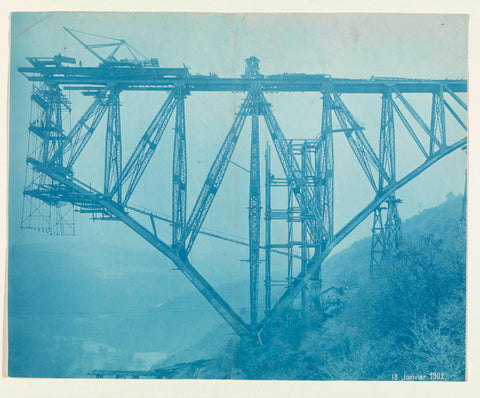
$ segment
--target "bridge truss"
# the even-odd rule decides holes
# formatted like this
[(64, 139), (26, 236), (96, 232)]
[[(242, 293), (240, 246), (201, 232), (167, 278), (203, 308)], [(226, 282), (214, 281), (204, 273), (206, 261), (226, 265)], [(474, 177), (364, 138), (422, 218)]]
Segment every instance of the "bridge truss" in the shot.
[[(253, 339), (283, 310), (299, 304), (302, 309), (319, 308), (321, 288), (321, 264), (332, 250), (369, 215), (373, 214), (371, 270), (379, 266), (383, 256), (396, 248), (401, 240), (401, 228), (396, 191), (446, 155), (467, 145), (466, 104), (458, 93), (467, 93), (467, 82), (463, 80), (433, 80), (382, 78), (360, 79), (339, 79), (326, 75), (286, 74), (265, 76), (260, 73), (259, 60), (254, 57), (247, 59), (245, 72), (240, 78), (221, 78), (215, 75), (191, 75), (187, 68), (161, 68), (154, 59), (116, 60), (115, 53), (124, 41), (116, 41), (109, 57), (101, 57), (98, 67), (77, 66), (75, 59), (61, 56), (28, 59), (32, 66), (18, 69), (33, 85), (32, 99), (36, 112), (29, 127), (30, 141), (27, 165), (29, 174), (24, 192), (23, 227), (38, 229), (54, 234), (73, 233), (73, 210), (88, 213), (94, 217), (122, 222), (173, 262), (241, 338)], [(244, 98), (213, 162), (191, 212), (187, 215), (187, 133), (185, 121), (188, 97), (196, 92), (227, 92), (244, 93)], [(250, 291), (250, 320), (242, 319), (191, 263), (189, 255), (199, 234), (232, 241), (249, 247)], [(240, 135), (248, 127), (250, 131), (249, 203), (249, 238), (243, 241), (204, 231), (204, 223), (229, 166)], [(370, 203), (337, 232), (334, 227), (334, 136), (344, 136), (373, 192)], [(166, 219), (153, 211), (131, 206), (130, 200), (163, 137), (169, 123), (174, 123), (174, 138), (172, 180), (172, 216)], [(322, 97), (321, 130), (316, 139), (288, 139), (279, 125), (267, 97), (281, 92), (313, 92)], [(122, 152), (121, 94), (128, 91), (163, 91), (169, 94), (129, 157)], [(104, 118), (106, 122), (103, 187), (91, 187), (75, 177), (75, 164)], [(381, 125), (376, 138), (379, 144), (377, 151), (344, 100), (344, 94), (369, 94), (381, 96)], [(425, 160), (399, 178), (396, 171), (395, 126), (399, 122), (411, 137), (412, 150), (419, 150)], [(68, 132), (62, 123), (63, 117), (73, 106), (65, 92), (79, 90), (92, 102)], [(263, 119), (270, 138), (265, 155), (264, 198), (262, 202), (259, 124)], [(416, 94), (428, 95), (431, 103), (430, 121), (426, 122), (410, 98)], [(272, 279), (272, 270), (280, 265), (272, 259), (272, 253), (283, 254), (287, 263), (286, 278), (279, 280)], [(278, 222), (287, 223), (287, 241), (272, 242), (272, 230)], [(163, 241), (157, 234), (156, 223), (160, 220), (171, 224), (171, 242)], [(265, 313), (263, 317), (259, 315), (260, 269), (263, 261)], [(284, 174), (275, 178), (271, 169), (272, 155), (276, 155)], [(455, 139), (446, 122), (447, 117), (466, 133)], [(286, 208), (272, 208), (272, 196), (285, 195)], [(136, 212), (149, 216), (150, 224), (141, 223), (133, 216)], [(278, 299), (272, 293), (272, 287), (280, 285), (285, 289)], [(265, 243), (261, 243), (262, 209), (264, 222)], [(300, 233), (293, 233), (298, 226)]]

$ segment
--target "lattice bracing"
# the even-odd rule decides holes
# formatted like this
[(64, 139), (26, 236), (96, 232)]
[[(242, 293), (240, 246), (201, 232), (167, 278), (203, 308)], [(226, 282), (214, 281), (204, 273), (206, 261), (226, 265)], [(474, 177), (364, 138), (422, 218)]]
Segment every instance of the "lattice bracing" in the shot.
[[(73, 232), (73, 210), (89, 214), (94, 218), (120, 221), (173, 262), (240, 337), (256, 341), (264, 328), (283, 310), (299, 306), (304, 311), (321, 309), (321, 266), (331, 251), (363, 221), (373, 213), (372, 246), (372, 269), (379, 266), (383, 257), (400, 246), (402, 234), (396, 191), (445, 156), (466, 145), (466, 104), (461, 96), (468, 90), (466, 80), (433, 80), (382, 78), (368, 79), (339, 79), (323, 74), (281, 74), (266, 76), (261, 74), (258, 57), (247, 58), (245, 73), (237, 78), (221, 78), (216, 75), (191, 75), (187, 68), (161, 68), (157, 63), (141, 57), (119, 61), (115, 55), (126, 42), (116, 39), (107, 40), (109, 54), (96, 56), (101, 63), (98, 67), (77, 66), (74, 59), (58, 56), (51, 58), (29, 58), (32, 67), (18, 68), (34, 85), (32, 100), (35, 110), (29, 127), (30, 142), (27, 161), (27, 175), (22, 226), (56, 234)], [(187, 128), (188, 98), (197, 92), (235, 92), (242, 100), (188, 215), (187, 212), (187, 166), (192, 155), (187, 159)], [(191, 251), (199, 234), (247, 246), (249, 250), (250, 309), (248, 321), (240, 317), (191, 262)], [(249, 192), (236, 192), (235, 195), (248, 195), (248, 239), (240, 239), (206, 231), (203, 225), (224, 180), (242, 130), (250, 130), (249, 159)], [(335, 214), (335, 185), (334, 140), (345, 139), (353, 154), (357, 167), (372, 195), (368, 204), (344, 226), (337, 229)], [(171, 217), (162, 216), (155, 210), (147, 210), (131, 205), (130, 200), (135, 192), (142, 189), (141, 180), (165, 134), (173, 133), (171, 193), (160, 183), (158, 187), (172, 199)], [(315, 92), (322, 101), (321, 109), (316, 109), (320, 133), (309, 132), (315, 139), (307, 139), (283, 130), (274, 113), (274, 97), (277, 92)], [(129, 117), (128, 108), (121, 103), (122, 91), (166, 91), (166, 99), (128, 157), (122, 151), (123, 137), (121, 119)], [(104, 159), (92, 159), (103, 171), (104, 178), (100, 187), (92, 187), (75, 178), (78, 161), (106, 114)], [(354, 95), (359, 93), (381, 96), (380, 127), (379, 131), (367, 131), (356, 119), (344, 94)], [(398, 176), (396, 162), (402, 155), (396, 145), (396, 135), (401, 129), (411, 138), (411, 151), (420, 151), (423, 161), (404, 174)], [(62, 120), (72, 107), (64, 93), (69, 90), (79, 90), (91, 98), (90, 105), (69, 132), (64, 132)], [(416, 107), (411, 96), (431, 94), (430, 122)], [(157, 235), (156, 222), (167, 222), (171, 227), (168, 244)], [(276, 223), (284, 225), (287, 234), (279, 243), (273, 235)], [(88, 51), (96, 53), (98, 48), (84, 42), (79, 32), (69, 31)], [(284, 198), (285, 207), (272, 209), (272, 197)], [(133, 214), (144, 214), (148, 222), (141, 223)], [(262, 195), (262, 166), (265, 170), (265, 191)], [(286, 264), (277, 261), (272, 254), (285, 256)], [(263, 144), (266, 148), (265, 161), (260, 153)], [(277, 161), (277, 169), (272, 170), (272, 158)], [(279, 270), (285, 275), (281, 280), (276, 279)], [(378, 151), (371, 145), (374, 141), (379, 143)], [(261, 299), (265, 297), (262, 317)], [(261, 128), (267, 133), (262, 141)], [(259, 283), (264, 274), (264, 284)]]

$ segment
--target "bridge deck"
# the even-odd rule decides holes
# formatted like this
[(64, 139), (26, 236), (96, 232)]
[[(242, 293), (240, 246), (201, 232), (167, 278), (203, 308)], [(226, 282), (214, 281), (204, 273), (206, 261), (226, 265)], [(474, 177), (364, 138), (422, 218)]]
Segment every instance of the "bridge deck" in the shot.
[(254, 78), (221, 78), (214, 74), (206, 75), (191, 75), (186, 68), (159, 68), (121, 67), (77, 67), (61, 66), (51, 67), (34, 66), (17, 68), (29, 81), (53, 83), (67, 85), (64, 89), (73, 90), (93, 90), (111, 83), (121, 84), (123, 90), (144, 90), (167, 91), (180, 84), (185, 86), (191, 91), (209, 91), (242, 92), (249, 90), (253, 81), (259, 84), (265, 92), (321, 92), (333, 87), (338, 93), (383, 93), (388, 86), (394, 85), (401, 93), (429, 93), (436, 92), (439, 86), (446, 86), (453, 92), (467, 92), (467, 81), (463, 79), (453, 80), (446, 79), (440, 80), (373, 77), (369, 79), (355, 79), (333, 78), (329, 75), (295, 73), (265, 76), (261, 75)]

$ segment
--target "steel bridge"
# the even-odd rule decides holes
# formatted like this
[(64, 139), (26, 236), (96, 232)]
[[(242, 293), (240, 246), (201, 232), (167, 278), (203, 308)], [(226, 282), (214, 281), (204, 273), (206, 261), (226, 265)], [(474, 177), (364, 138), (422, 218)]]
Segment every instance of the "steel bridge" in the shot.
[[(461, 94), (467, 92), (467, 80), (434, 80), (397, 78), (339, 79), (323, 74), (287, 73), (265, 76), (260, 73), (259, 60), (253, 56), (246, 60), (245, 73), (237, 78), (223, 78), (216, 75), (192, 75), (187, 68), (160, 68), (158, 60), (141, 57), (124, 40), (110, 39), (101, 45), (90, 45), (81, 39), (81, 32), (65, 29), (101, 62), (96, 67), (78, 66), (75, 59), (63, 56), (27, 58), (31, 65), (17, 69), (33, 84), (32, 101), (38, 115), (29, 125), (30, 145), (27, 160), (28, 177), (25, 189), (22, 227), (40, 229), (51, 234), (70, 233), (72, 227), (68, 220), (75, 210), (91, 214), (94, 218), (121, 221), (175, 264), (241, 338), (255, 340), (262, 329), (282, 311), (300, 303), (301, 309), (318, 309), (320, 305), (322, 263), (336, 245), (373, 213), (371, 270), (378, 267), (383, 256), (396, 248), (401, 240), (401, 228), (396, 191), (441, 159), (457, 149), (467, 147), (466, 103)], [(187, 137), (185, 119), (187, 96), (200, 92), (223, 92), (243, 93), (243, 100), (213, 162), (191, 212), (187, 215)], [(199, 234), (249, 246), (250, 300), (250, 320), (242, 319), (191, 263), (189, 254)], [(247, 118), (250, 123), (249, 208), (249, 232), (248, 241), (204, 230), (204, 222), (222, 182)], [(344, 136), (373, 191), (370, 203), (336, 233), (334, 227), (334, 136)], [(131, 205), (130, 200), (163, 137), (170, 119), (174, 119), (174, 134), (171, 218)], [(267, 97), (279, 92), (316, 93), (322, 98), (321, 131), (316, 139), (288, 139), (279, 125)], [(127, 91), (165, 91), (169, 95), (125, 162), (122, 151), (121, 94)], [(102, 187), (91, 187), (75, 177), (75, 165), (105, 115), (107, 119), (104, 154), (104, 179)], [(381, 96), (381, 126), (375, 138), (379, 143), (378, 151), (373, 148), (365, 131), (344, 101), (343, 94), (369, 94)], [(396, 176), (395, 123), (402, 125), (411, 137), (411, 151), (420, 151), (424, 160), (404, 175)], [(91, 99), (91, 104), (68, 132), (62, 121), (73, 106), (66, 93), (77, 89)], [(264, 197), (262, 201), (259, 124), (263, 118), (269, 135), (265, 156)], [(278, 266), (272, 259), (272, 253), (283, 254), (287, 260), (287, 277), (278, 281), (272, 278), (272, 270)], [(429, 94), (431, 113), (427, 122), (410, 98), (418, 94)], [(273, 242), (272, 231), (279, 222), (286, 223), (288, 234), (286, 241)], [(259, 272), (263, 261), (265, 316), (259, 314)], [(156, 225), (160, 220), (171, 225), (171, 243), (158, 237)], [(272, 156), (277, 156), (284, 174), (275, 178), (271, 169)], [(287, 208), (272, 208), (272, 197), (284, 196)], [(128, 59), (116, 59), (116, 53), (124, 45), (133, 56)], [(464, 131), (458, 139), (447, 127), (446, 117), (455, 123), (455, 129)], [(285, 289), (279, 299), (272, 295), (272, 288), (279, 285)], [(142, 224), (134, 214), (147, 214), (149, 222)], [(112, 50), (107, 56), (101, 56), (97, 49), (103, 46)], [(260, 241), (262, 220), (266, 242)], [(300, 234), (294, 234), (294, 226), (300, 229)]]

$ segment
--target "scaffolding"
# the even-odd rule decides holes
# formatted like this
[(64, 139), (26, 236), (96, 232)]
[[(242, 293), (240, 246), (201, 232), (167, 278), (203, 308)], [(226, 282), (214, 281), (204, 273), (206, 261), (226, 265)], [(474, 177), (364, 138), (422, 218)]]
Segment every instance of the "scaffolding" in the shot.
[[(57, 85), (44, 83), (39, 85), (34, 85), (31, 97), (32, 101), (31, 117), (29, 127), (28, 153), (21, 227), (25, 229), (31, 229), (44, 232), (53, 235), (74, 235), (75, 231), (74, 216), (74, 206), (61, 198), (66, 194), (63, 186), (46, 175), (35, 170), (32, 160), (45, 163), (50, 163), (53, 167), (61, 168), (63, 161), (62, 155), (52, 159), (53, 154), (59, 152), (62, 145), (66, 138), (63, 127), (63, 119), (71, 113), (70, 102), (65, 96)], [(48, 60), (42, 60), (43, 64)], [(53, 63), (55, 58), (51, 58)]]
[[(272, 174), (271, 165), (271, 146), (267, 143), (265, 154), (266, 163), (265, 172), (265, 235), (266, 239), (265, 250), (265, 313), (271, 312), (272, 287), (290, 288), (295, 284), (296, 278), (305, 274), (309, 262), (317, 250), (321, 250), (322, 244), (322, 235), (320, 231), (312, 238), (307, 229), (307, 220), (311, 216), (298, 206), (294, 206), (294, 185), (289, 179), (276, 177)], [(318, 139), (294, 139), (288, 140), (288, 144), (301, 169), (310, 190), (315, 193), (315, 201), (320, 211), (321, 195), (324, 191), (325, 183), (328, 179), (322, 178), (322, 155), (324, 147), (322, 137)], [(320, 309), (321, 272), (319, 268), (301, 294), (299, 305), (301, 310)], [(282, 279), (272, 279), (272, 260), (271, 254), (273, 249), (282, 249), (287, 250), (286, 263), (286, 277)], [(282, 242), (272, 242), (272, 223), (285, 222), (287, 231), (286, 240)], [(287, 207), (272, 208), (272, 191), (275, 191), (274, 197), (286, 197)], [(295, 278), (297, 267), (300, 272)]]
[[(378, 232), (374, 253), (381, 253), (398, 242), (401, 235), (395, 192), (446, 155), (466, 145), (466, 137), (446, 143), (445, 107), (466, 132), (466, 125), (444, 97), (447, 92), (459, 108), (467, 109), (467, 104), (455, 93), (467, 93), (466, 80), (432, 80), (387, 78), (355, 79), (335, 78), (322, 74), (287, 73), (267, 76), (260, 74), (258, 58), (252, 57), (246, 60), (245, 74), (240, 77), (222, 78), (215, 75), (191, 75), (187, 68), (161, 68), (154, 59), (116, 59), (115, 54), (126, 43), (115, 39), (101, 45), (111, 51), (106, 57), (94, 51), (100, 44), (87, 44), (77, 32), (72, 35), (102, 62), (98, 67), (71, 66), (75, 59), (61, 56), (28, 58), (32, 66), (18, 68), (19, 72), (34, 83), (22, 226), (56, 234), (74, 233), (73, 208), (101, 219), (118, 220), (172, 261), (241, 338), (258, 341), (260, 332), (287, 308), (321, 308), (321, 266), (331, 251), (371, 214), (375, 215), (374, 233)], [(225, 92), (246, 93), (188, 216), (186, 211), (187, 173), (185, 110), (184, 97), (197, 92)], [(250, 323), (245, 322), (190, 262), (189, 255), (200, 233), (249, 246), (250, 284)], [(201, 231), (224, 177), (247, 118), (251, 124), (249, 206), (249, 243)], [(174, 113), (175, 117), (172, 181), (172, 218), (159, 217), (150, 212), (143, 212), (147, 221), (139, 221), (129, 214), (129, 202), (153, 156)], [(334, 233), (334, 170), (333, 133), (344, 136), (375, 195), (360, 212)], [(323, 97), (321, 134), (315, 139), (290, 140), (286, 138), (264, 94), (282, 92), (314, 92)], [(167, 91), (167, 97), (126, 162), (122, 161), (122, 140), (120, 118), (120, 94), (125, 91), (146, 91)], [(260, 118), (264, 119), (277, 160), (281, 166), (280, 178), (273, 176), (270, 161), (270, 147), (267, 143), (265, 179), (265, 317), (258, 317), (258, 293), (261, 208), (258, 123)], [(108, 118), (105, 148), (103, 187), (94, 188), (75, 178), (73, 166), (84, 150), (105, 114)], [(382, 115), (379, 155), (372, 147), (364, 131), (344, 101), (344, 94), (382, 95)], [(397, 180), (395, 172), (394, 112), (398, 116), (425, 160)], [(63, 93), (77, 90), (93, 101), (68, 134), (64, 134), (63, 117), (70, 112), (70, 103)], [(431, 122), (428, 126), (405, 95), (432, 93)], [(157, 235), (155, 219), (167, 220), (172, 225), (171, 246)], [(280, 263), (272, 263), (272, 253), (286, 254), (285, 270)], [(408, 119), (412, 119), (429, 145), (426, 149)], [(286, 229), (286, 235), (280, 239), (275, 225), (280, 221)], [(280, 297), (272, 297), (272, 286), (284, 289)], [(272, 197), (283, 200), (280, 206), (272, 202)]]

